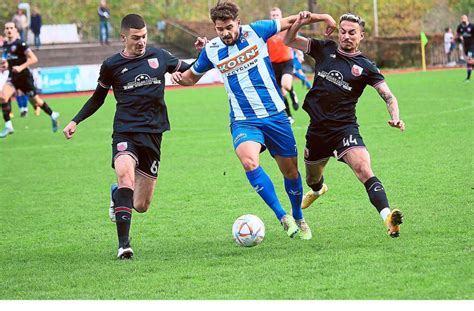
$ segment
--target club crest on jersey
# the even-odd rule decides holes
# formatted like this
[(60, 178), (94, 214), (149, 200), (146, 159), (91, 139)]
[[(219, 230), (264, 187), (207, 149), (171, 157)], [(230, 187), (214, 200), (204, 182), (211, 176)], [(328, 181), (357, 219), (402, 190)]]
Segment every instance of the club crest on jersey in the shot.
[(15, 52), (17, 48), (17, 46), (16, 45), (12, 45), (11, 48), (11, 52)]
[(117, 150), (120, 151), (125, 151), (128, 147), (128, 146), (127, 142), (121, 142), (117, 144)]
[(352, 74), (357, 77), (361, 75), (363, 71), (363, 68), (359, 66), (354, 64), (351, 70)]
[(157, 69), (159, 67), (159, 63), (157, 58), (150, 58), (152, 59), (148, 59), (148, 63), (151, 68), (153, 69)]

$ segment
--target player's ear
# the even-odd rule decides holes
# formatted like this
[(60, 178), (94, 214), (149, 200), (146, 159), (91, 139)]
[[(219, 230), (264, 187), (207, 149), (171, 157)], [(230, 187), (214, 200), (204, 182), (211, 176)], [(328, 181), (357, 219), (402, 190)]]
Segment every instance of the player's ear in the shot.
[(365, 32), (363, 31), (361, 31), (361, 40), (363, 40), (365, 36)]
[(125, 34), (121, 33), (120, 36), (121, 41), (124, 43), (125, 43), (126, 39), (126, 38)]

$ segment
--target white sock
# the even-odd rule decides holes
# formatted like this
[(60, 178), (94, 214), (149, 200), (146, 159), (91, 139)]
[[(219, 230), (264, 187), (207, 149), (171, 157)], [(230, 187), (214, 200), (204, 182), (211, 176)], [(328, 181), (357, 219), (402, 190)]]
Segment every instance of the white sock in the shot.
[(391, 211), (390, 212), (390, 208), (386, 207), (388, 208), (384, 208), (381, 212), (380, 210), (380, 215), (382, 218), (384, 222), (388, 216), (389, 215)]
[(313, 190), (313, 192), (314, 194), (319, 196), (320, 195), (321, 195), (324, 188), (324, 183), (320, 190), (316, 191)]
[(10, 120), (5, 122), (5, 127), (11, 129), (13, 129), (12, 121)]

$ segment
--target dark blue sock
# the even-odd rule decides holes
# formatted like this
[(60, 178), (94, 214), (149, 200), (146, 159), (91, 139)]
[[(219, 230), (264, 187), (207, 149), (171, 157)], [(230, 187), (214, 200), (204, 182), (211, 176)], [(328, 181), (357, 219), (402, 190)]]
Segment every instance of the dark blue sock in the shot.
[(299, 220), (303, 219), (302, 208), (301, 210), (302, 196), (303, 188), (300, 174), (298, 173), (298, 179), (290, 179), (284, 178), (284, 185), (292, 206), (292, 215), (295, 220)]
[(24, 95), (19, 95), (21, 96), (16, 96), (16, 100), (18, 104), (19, 108), (27, 108), (28, 104), (28, 96)]
[(261, 166), (252, 171), (246, 172), (247, 177), (250, 183), (255, 190), (262, 198), (265, 202), (274, 212), (279, 221), (286, 213), (283, 209), (278, 199), (272, 182), (269, 177), (265, 172)]

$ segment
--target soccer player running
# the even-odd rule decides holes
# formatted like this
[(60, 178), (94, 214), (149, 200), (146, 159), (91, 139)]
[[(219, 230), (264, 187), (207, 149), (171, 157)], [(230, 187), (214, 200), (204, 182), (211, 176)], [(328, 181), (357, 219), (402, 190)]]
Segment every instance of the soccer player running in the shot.
[[(285, 102), (285, 110), (291, 123), (295, 122), (294, 121), (286, 96), (289, 93), (293, 108), (296, 111), (299, 107), (298, 99), (292, 85), (293, 79), (293, 56), (292, 49), (284, 44), (284, 39), (286, 31), (281, 31), (268, 39), (267, 42), (269, 56), (271, 61), (277, 83), (282, 93), (284, 104)], [(273, 20), (282, 20), (282, 12), (279, 8), (275, 7), (270, 10), (270, 18)]]
[[(239, 7), (231, 1), (219, 2), (209, 12), (218, 36), (206, 44), (192, 68), (183, 73), (174, 73), (172, 77), (173, 81), (185, 86), (194, 85), (206, 71), (216, 67), (222, 74), (230, 105), (230, 126), (235, 152), (245, 171), (250, 184), (272, 210), (288, 235), (292, 238), (301, 230), (300, 238), (308, 240), (312, 238), (311, 230), (303, 218), (301, 203), (303, 191), (301, 177), (298, 171), (296, 143), (287, 115), (284, 111), (285, 107), (270, 63), (266, 42), (273, 35), (288, 28), (297, 19), (297, 15), (279, 19), (253, 22), (249, 25), (241, 25), (238, 17)], [(287, 214), (280, 203), (271, 180), (259, 163), (259, 155), (266, 147), (277, 163), (284, 177), (284, 185), (292, 205), (292, 216)], [(326, 21), (329, 29), (336, 26), (334, 21), (327, 15), (317, 15), (319, 21)]]
[(131, 258), (134, 254), (130, 244), (129, 234), (133, 209), (140, 213), (146, 212), (152, 200), (160, 163), (162, 133), (170, 129), (166, 106), (164, 101), (165, 73), (188, 69), (191, 66), (181, 61), (164, 49), (147, 48), (147, 27), (142, 17), (135, 14), (129, 14), (121, 20), (121, 38), (124, 43), (123, 51), (112, 56), (104, 61), (100, 71), (97, 88), (92, 96), (85, 104), (79, 112), (63, 130), (65, 137), (69, 140), (76, 131), (77, 125), (93, 114), (102, 106), (110, 88), (113, 88), (117, 108), (114, 119), (112, 141), (112, 166), (116, 173), (118, 185), (114, 184), (111, 188), (111, 202), (110, 217), (116, 224), (119, 244), (117, 258), (122, 259)]
[(20, 39), (18, 31), (13, 22), (6, 22), (4, 31), (7, 40), (3, 42), (3, 54), (2, 61), (0, 65), (1, 70), (9, 69), (9, 74), (8, 79), (0, 93), (0, 102), (2, 106), (3, 117), (5, 121), (5, 127), (0, 133), (0, 138), (4, 138), (8, 135), (14, 132), (13, 126), (10, 119), (11, 105), (11, 97), (15, 94), (16, 90), (21, 90), (24, 94), (28, 96), (32, 104), (39, 107), (47, 114), (51, 117), (52, 123), (52, 129), (55, 133), (58, 129), (58, 123), (59, 113), (53, 111), (43, 99), (37, 94), (37, 90), (35, 86), (33, 77), (29, 67), (39, 61), (36, 56), (25, 42)]
[(339, 24), (338, 43), (331, 40), (318, 40), (297, 36), (298, 30), (304, 25), (312, 23), (316, 20), (314, 14), (306, 14), (298, 19), (288, 31), (284, 41), (290, 46), (301, 50), (316, 59), (314, 85), (306, 96), (303, 107), (310, 117), (310, 122), (306, 136), (305, 160), (306, 172), (306, 181), (311, 190), (304, 195), (302, 209), (307, 208), (320, 196), (327, 192), (328, 188), (324, 181), (323, 173), (331, 155), (349, 165), (359, 180), (364, 184), (370, 200), (380, 214), (391, 237), (398, 237), (402, 220), (402, 213), (397, 208), (391, 211), (385, 191), (381, 182), (374, 174), (371, 168), (370, 157), (359, 131), (355, 110), (359, 98), (367, 85), (374, 87), (386, 103), (391, 118), (388, 122), (389, 126), (403, 130), (406, 124), (400, 119), (397, 100), (390, 90), (378, 68), (371, 61), (361, 54), (359, 47), (361, 41), (364, 37), (364, 30), (365, 22), (359, 17), (352, 14), (345, 14), (340, 17)]
[(463, 45), (464, 52), (467, 57), (467, 76), (465, 80), (467, 82), (469, 82), (474, 64), (474, 24), (470, 23), (466, 14), (461, 17), (461, 22), (457, 28), (457, 37), (462, 41)]

